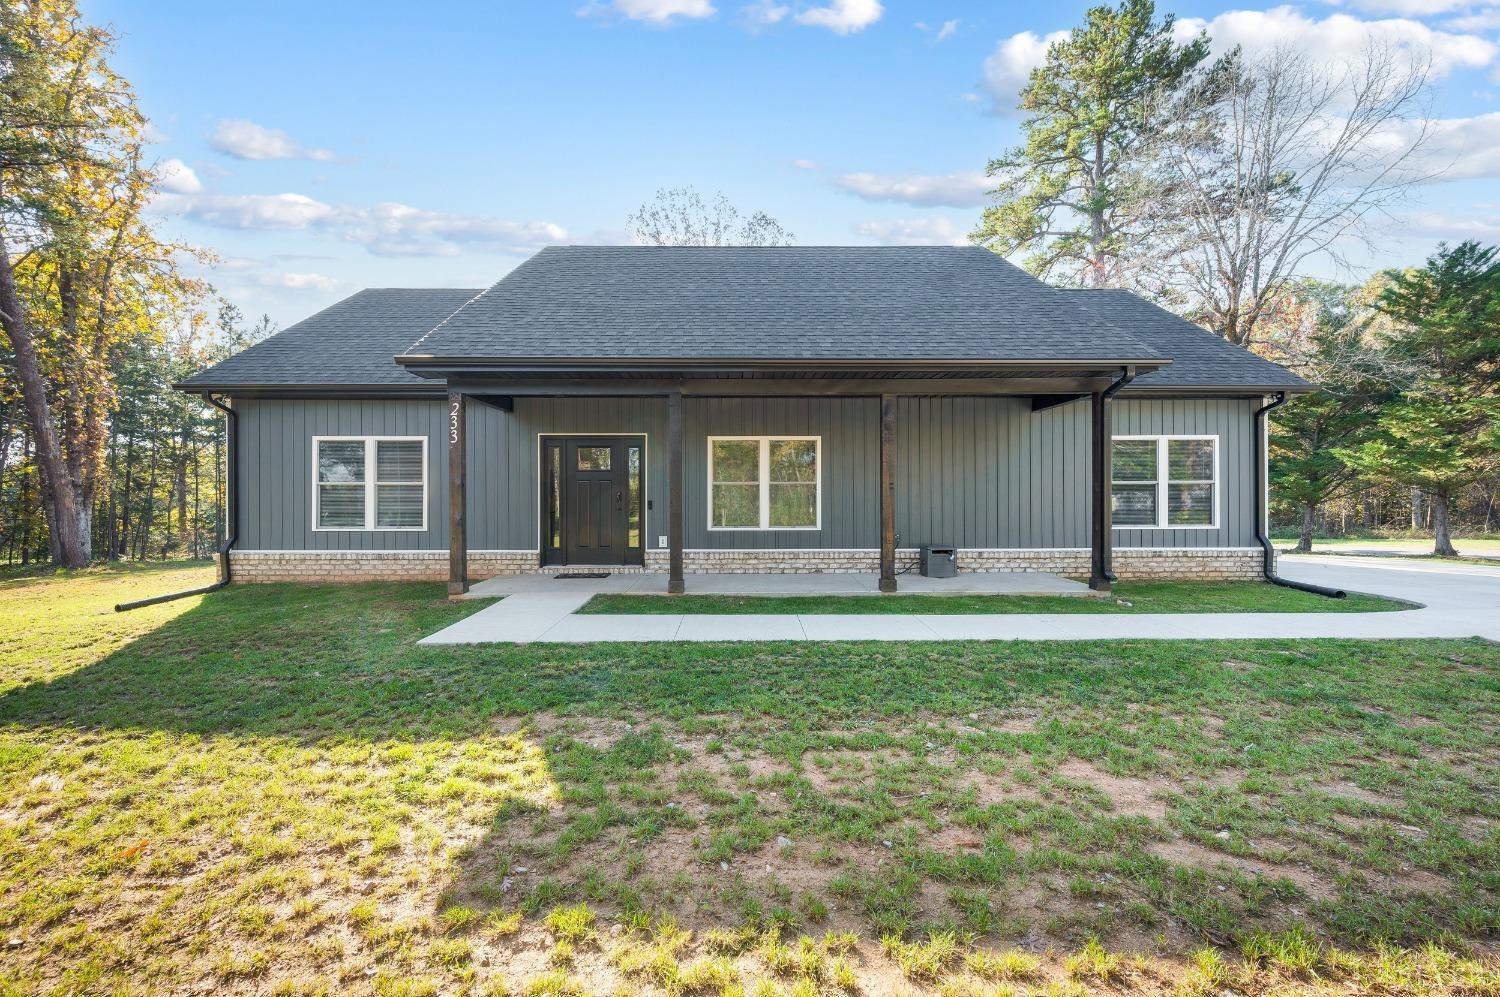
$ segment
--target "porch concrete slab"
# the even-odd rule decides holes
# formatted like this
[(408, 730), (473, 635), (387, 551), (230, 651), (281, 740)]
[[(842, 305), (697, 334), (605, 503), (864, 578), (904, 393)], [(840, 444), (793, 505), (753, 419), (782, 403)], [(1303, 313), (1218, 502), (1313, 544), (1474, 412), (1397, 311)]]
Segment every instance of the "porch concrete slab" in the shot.
[[(795, 596), (879, 595), (878, 573), (736, 574), (690, 573), (685, 576), (687, 593), (697, 595)], [(1044, 572), (973, 572), (942, 580), (909, 573), (898, 577), (899, 594), (918, 595), (1053, 595), (1091, 597), (1098, 595), (1082, 583)], [(592, 593), (667, 595), (667, 575), (663, 573), (615, 572), (602, 579), (556, 578), (562, 570), (515, 575), (496, 576), (473, 584), (467, 598), (489, 598), (520, 593), (547, 592), (585, 592)]]
[(675, 638), (680, 641), (718, 641), (802, 640), (807, 638), (801, 617), (792, 615), (728, 615), (686, 614), (678, 618), (682, 621)]

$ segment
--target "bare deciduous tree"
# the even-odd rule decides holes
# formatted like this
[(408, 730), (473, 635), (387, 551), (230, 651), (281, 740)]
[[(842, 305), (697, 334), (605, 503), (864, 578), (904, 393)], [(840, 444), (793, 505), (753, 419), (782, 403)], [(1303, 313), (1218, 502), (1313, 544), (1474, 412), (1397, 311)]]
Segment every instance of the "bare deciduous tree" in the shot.
[(1326, 257), (1343, 266), (1348, 249), (1368, 238), (1371, 219), (1381, 217), (1417, 183), (1430, 178), (1416, 156), (1429, 135), (1427, 66), (1412, 64), (1401, 52), (1372, 43), (1359, 59), (1334, 72), (1307, 53), (1286, 46), (1248, 60), (1236, 52), (1185, 94), (1160, 109), (1178, 120), (1173, 140), (1163, 145), (1159, 166), (1172, 180), (1161, 187), (1171, 193), (1159, 203), (1168, 236), (1160, 257), (1168, 262), (1169, 281), (1187, 294), (1196, 318), (1232, 342), (1247, 346), (1255, 337), (1257, 324), (1275, 308), (1312, 258)]
[(663, 246), (784, 246), (793, 244), (796, 238), (765, 212), (757, 211), (744, 218), (721, 191), (716, 193), (711, 202), (706, 202), (694, 187), (659, 189), (654, 200), (643, 205), (628, 217), (627, 224), (633, 239), (639, 244)]

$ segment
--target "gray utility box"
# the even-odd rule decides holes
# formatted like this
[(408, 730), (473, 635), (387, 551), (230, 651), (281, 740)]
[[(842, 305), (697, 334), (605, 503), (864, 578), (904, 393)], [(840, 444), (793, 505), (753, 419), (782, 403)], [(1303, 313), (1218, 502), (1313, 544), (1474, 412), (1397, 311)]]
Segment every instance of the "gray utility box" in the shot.
[(951, 546), (923, 545), (920, 548), (920, 574), (927, 577), (946, 578), (955, 577), (957, 573), (956, 560), (956, 548)]

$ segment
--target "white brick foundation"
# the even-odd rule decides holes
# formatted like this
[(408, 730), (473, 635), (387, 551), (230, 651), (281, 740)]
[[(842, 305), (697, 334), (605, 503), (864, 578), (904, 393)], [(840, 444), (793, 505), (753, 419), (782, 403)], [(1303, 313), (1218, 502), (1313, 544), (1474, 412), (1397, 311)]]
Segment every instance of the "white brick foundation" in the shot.
[[(233, 576), (239, 582), (276, 582), (442, 581), (447, 579), (447, 551), (235, 551), (231, 552)], [(1260, 580), (1263, 554), (1259, 548), (1189, 548), (1175, 549), (1115, 548), (1113, 555), (1114, 572), (1123, 580)], [(808, 550), (690, 550), (683, 552), (686, 573), (780, 574), (865, 573), (878, 571), (878, 551), (856, 549)], [(957, 563), (961, 572), (1047, 572), (1086, 581), (1091, 557), (1088, 548), (1058, 549), (960, 549)], [(537, 551), (470, 551), (469, 576), (476, 580), (496, 575), (558, 570), (537, 568)], [(644, 570), (666, 573), (668, 558), (666, 550), (648, 549)], [(897, 551), (897, 570), (916, 570), (917, 550), (905, 549)], [(640, 567), (606, 568), (615, 573), (642, 571)]]

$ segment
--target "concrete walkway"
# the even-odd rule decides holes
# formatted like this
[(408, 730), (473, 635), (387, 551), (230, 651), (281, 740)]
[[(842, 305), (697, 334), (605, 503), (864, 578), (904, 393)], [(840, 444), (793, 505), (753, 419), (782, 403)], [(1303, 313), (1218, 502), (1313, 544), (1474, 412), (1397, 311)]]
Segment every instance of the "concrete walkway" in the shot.
[[(511, 591), (502, 601), (421, 641), (425, 644), (497, 642), (522, 643), (755, 640), (875, 640), (898, 641), (969, 640), (1079, 640), (1137, 638), (1200, 639), (1279, 638), (1445, 638), (1479, 636), (1500, 641), (1500, 567), (1322, 555), (1281, 558), (1282, 573), (1289, 578), (1423, 603), (1423, 609), (1383, 613), (1075, 615), (1071, 614), (958, 615), (579, 615), (575, 613), (598, 591), (632, 591), (625, 587), (602, 587), (602, 583), (633, 577), (640, 592), (652, 576), (617, 576), (601, 580), (504, 579)], [(689, 589), (701, 594), (710, 591), (706, 580), (742, 579), (764, 578), (769, 576), (692, 576)], [(1017, 579), (1028, 575), (969, 575), (965, 579)]]

